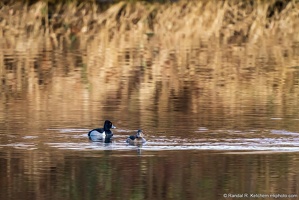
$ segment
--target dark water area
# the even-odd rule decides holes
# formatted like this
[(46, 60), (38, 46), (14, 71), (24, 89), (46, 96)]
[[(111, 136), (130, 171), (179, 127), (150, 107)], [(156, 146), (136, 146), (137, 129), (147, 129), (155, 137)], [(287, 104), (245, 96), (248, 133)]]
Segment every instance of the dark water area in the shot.
[(141, 156), (136, 150), (117, 151), (112, 148), (104, 151), (62, 151), (51, 149), (40, 151), (29, 150), (25, 152), (19, 149), (11, 149), (1, 153), (1, 199), (105, 199), (224, 199), (222, 195), (239, 194), (297, 194), (298, 188), (297, 184), (298, 154), (281, 153), (241, 154), (231, 154), (223, 152), (182, 150), (158, 151), (143, 151)]
[[(291, 64), (278, 65), (274, 58), (247, 58), (242, 61), (238, 56), (233, 57), (216, 51), (212, 58), (208, 49), (187, 50), (182, 57), (186, 57), (188, 66), (182, 65), (178, 57), (170, 57), (165, 64), (157, 63), (142, 65), (124, 52), (112, 52), (105, 60), (99, 55), (74, 50), (42, 52), (34, 58), (18, 55), (4, 54), (0, 64), (2, 77), (0, 107), (0, 199), (235, 199), (239, 195), (244, 199), (249, 199), (250, 195), (265, 195), (263, 199), (279, 199), (279, 195), (293, 195), (282, 199), (297, 199), (298, 190), (299, 126), (299, 98), (297, 56), (289, 58)], [(116, 127), (113, 142), (108, 144), (89, 141), (87, 134), (90, 129), (101, 127), (106, 119), (111, 120)], [(137, 129), (143, 129), (147, 142), (140, 147), (125, 144), (126, 137), (135, 133)], [(201, 59), (195, 61), (191, 55), (199, 53)], [(245, 51), (247, 47), (239, 47), (238, 53)]]

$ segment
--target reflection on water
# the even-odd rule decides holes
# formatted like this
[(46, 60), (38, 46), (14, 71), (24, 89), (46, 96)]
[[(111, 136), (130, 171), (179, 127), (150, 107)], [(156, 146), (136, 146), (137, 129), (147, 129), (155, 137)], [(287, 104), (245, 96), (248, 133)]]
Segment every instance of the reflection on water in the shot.
[[(5, 49), (0, 50), (1, 87), (0, 110), (0, 199), (95, 199), (221, 199), (224, 193), (255, 193), (268, 194), (272, 193), (295, 194), (298, 190), (299, 115), (298, 98), (298, 45), (273, 51), (272, 46), (254, 50), (247, 46), (209, 47), (191, 47), (175, 52), (148, 45), (147, 50), (134, 48), (117, 49), (99, 46), (96, 40), (84, 50), (63, 49), (46, 49), (32, 48), (29, 55)], [(116, 127), (113, 143), (90, 142), (87, 136), (88, 130), (101, 126), (106, 119), (111, 120)], [(144, 130), (147, 143), (140, 147), (127, 145), (124, 140), (141, 128)], [(152, 52), (151, 57), (147, 58), (145, 52)], [(265, 50), (269, 50), (269, 54), (262, 54)], [(273, 55), (283, 55), (287, 53), (287, 57)]]
[(161, 152), (153, 151), (143, 152), (143, 156), (136, 156), (135, 152), (129, 151), (60, 151), (56, 150), (38, 151), (27, 151), (8, 149), (0, 154), (1, 170), (1, 184), (0, 195), (1, 199), (42, 199), (51, 197), (57, 199), (134, 199), (221, 199), (224, 193), (255, 193), (268, 194), (272, 193), (287, 194), (297, 194), (298, 188), (297, 184), (298, 154), (223, 154), (218, 152), (198, 151), (165, 151)]

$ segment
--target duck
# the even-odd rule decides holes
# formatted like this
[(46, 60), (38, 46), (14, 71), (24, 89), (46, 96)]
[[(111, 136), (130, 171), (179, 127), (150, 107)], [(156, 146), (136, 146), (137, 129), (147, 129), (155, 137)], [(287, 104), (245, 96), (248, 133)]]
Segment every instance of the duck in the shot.
[(143, 136), (143, 131), (140, 129), (139, 129), (136, 134), (137, 135), (132, 135), (127, 138), (126, 142), (131, 145), (140, 145), (145, 143), (146, 141), (145, 137), (144, 139)]
[(105, 141), (105, 143), (107, 143), (111, 142), (111, 139), (113, 135), (113, 132), (109, 129), (113, 129), (117, 128), (112, 124), (112, 122), (108, 120), (105, 120), (103, 128), (96, 128), (89, 131), (88, 134), (89, 139), (93, 141)]

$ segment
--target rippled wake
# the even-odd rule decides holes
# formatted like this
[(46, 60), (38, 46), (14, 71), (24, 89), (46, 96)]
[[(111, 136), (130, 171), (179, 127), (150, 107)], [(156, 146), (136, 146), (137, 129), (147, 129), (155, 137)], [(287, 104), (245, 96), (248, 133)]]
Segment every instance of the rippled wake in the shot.
[[(52, 135), (52, 138), (48, 141), (44, 139), (43, 141), (43, 145), (53, 148), (63, 149), (80, 150), (132, 150), (141, 149), (147, 151), (178, 150), (201, 150), (232, 151), (255, 151), (290, 152), (299, 151), (299, 133), (285, 131), (283, 130), (270, 130), (267, 134), (263, 134), (262, 137), (254, 131), (245, 132), (237, 131), (231, 131), (227, 130), (223, 131), (216, 131), (212, 134), (200, 135), (198, 137), (194, 136), (187, 138), (183, 138), (176, 136), (155, 135), (146, 137), (147, 141), (143, 146), (134, 146), (128, 145), (125, 141), (126, 137), (130, 131), (126, 131), (124, 130), (115, 135), (112, 143), (94, 142), (89, 141), (86, 134), (87, 130), (85, 129), (49, 129), (48, 131), (57, 133)], [(39, 148), (40, 144), (39, 136), (23, 136), (19, 141), (3, 145), (0, 145), (2, 148), (9, 147), (32, 150)], [(226, 136), (224, 137), (219, 137), (220, 133)]]

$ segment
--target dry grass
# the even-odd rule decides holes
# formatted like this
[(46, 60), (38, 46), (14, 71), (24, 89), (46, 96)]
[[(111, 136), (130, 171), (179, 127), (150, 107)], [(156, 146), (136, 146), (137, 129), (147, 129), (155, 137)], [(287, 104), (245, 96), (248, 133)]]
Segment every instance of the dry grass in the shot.
[(105, 35), (106, 42), (113, 42), (113, 40), (120, 40), (125, 38), (131, 41), (135, 38), (144, 43), (149, 40), (155, 45), (159, 44), (169, 48), (175, 48), (174, 43), (177, 46), (201, 45), (207, 42), (211, 45), (215, 45), (233, 43), (256, 43), (269, 37), (284, 40), (288, 36), (288, 40), (297, 41), (299, 39), (296, 33), (298, 28), (299, 2), (293, 1), (280, 5), (274, 0), (265, 2), (261, 1), (215, 1), (210, 1), (203, 0), (199, 1), (180, 1), (179, 3), (167, 4), (150, 4), (142, 2), (129, 3), (124, 1), (112, 6), (107, 10), (103, 12), (95, 3), (81, 3), (73, 2), (66, 4), (58, 4), (48, 7), (47, 3), (39, 1), (29, 7), (20, 3), (8, 6), (3, 6), (0, 11), (1, 23), (1, 36), (6, 38), (25, 34), (29, 38), (34, 38), (41, 35), (50, 36), (54, 46), (61, 45), (61, 39), (65, 40), (69, 43), (76, 39), (80, 39), (82, 35), (92, 38), (98, 37), (96, 35)]
[[(22, 91), (25, 87), (32, 94), (41, 86), (57, 82), (54, 88), (62, 93), (65, 85), (75, 80), (84, 81), (85, 87), (74, 82), (73, 90), (88, 89), (90, 99), (99, 99), (104, 95), (118, 96), (117, 91), (121, 91), (122, 98), (127, 99), (132, 97), (131, 91), (135, 83), (139, 84), (137, 98), (143, 102), (144, 109), (152, 105), (153, 101), (145, 101), (157, 94), (157, 90), (161, 90), (161, 102), (169, 103), (167, 92), (172, 91), (179, 96), (182, 88), (186, 86), (192, 89), (191, 96), (192, 112), (199, 112), (200, 99), (197, 91), (209, 97), (208, 101), (218, 104), (225, 102), (231, 105), (240, 100), (239, 91), (247, 91), (243, 97), (253, 98), (252, 93), (258, 92), (263, 93), (262, 98), (267, 98), (267, 94), (275, 97), (277, 90), (281, 95), (287, 81), (292, 88), (290, 74), (286, 67), (295, 66), (299, 63), (297, 52), (299, 39), (299, 1), (290, 1), (280, 6), (276, 1), (215, 1), (202, 0), (198, 1), (183, 1), (171, 4), (146, 3), (142, 2), (129, 3), (122, 1), (103, 11), (96, 4), (71, 2), (67, 4), (60, 4), (50, 7), (45, 2), (38, 2), (30, 6), (25, 6), (20, 3), (0, 7), (0, 76), (2, 80), (2, 91)], [(260, 91), (256, 91), (255, 83), (260, 85)], [(104, 84), (98, 80), (106, 80)], [(129, 103), (124, 100), (124, 106)]]

